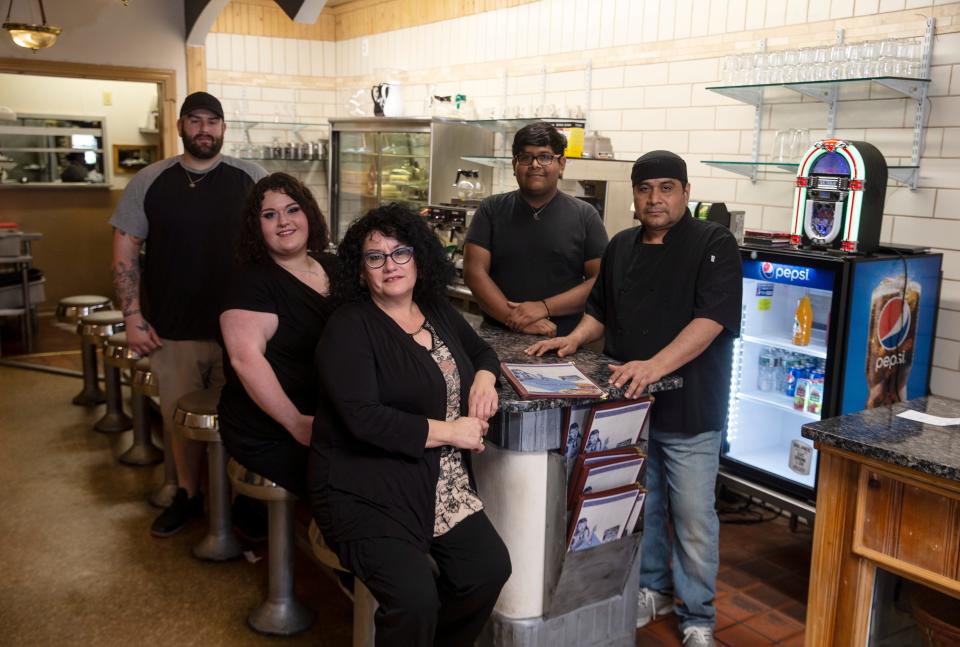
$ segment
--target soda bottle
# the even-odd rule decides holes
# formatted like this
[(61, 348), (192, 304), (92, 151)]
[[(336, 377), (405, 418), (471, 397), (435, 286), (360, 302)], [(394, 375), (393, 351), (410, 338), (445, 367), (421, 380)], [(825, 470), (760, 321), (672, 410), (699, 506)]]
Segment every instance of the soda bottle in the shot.
[(810, 344), (813, 314), (809, 295), (805, 294), (798, 300), (793, 327), (793, 344), (800, 346), (806, 346)]

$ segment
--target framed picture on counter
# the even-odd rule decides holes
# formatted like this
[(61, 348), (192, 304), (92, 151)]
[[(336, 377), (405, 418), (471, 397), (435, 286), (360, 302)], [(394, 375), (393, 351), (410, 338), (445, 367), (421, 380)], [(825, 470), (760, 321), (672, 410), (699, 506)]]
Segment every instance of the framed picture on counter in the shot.
[(551, 363), (515, 363), (501, 362), (501, 372), (521, 398), (607, 398), (607, 392), (591, 380), (573, 362)]
[(134, 174), (146, 166), (158, 160), (159, 148), (155, 145), (121, 145), (116, 144), (112, 146), (113, 152), (114, 173), (119, 174)]

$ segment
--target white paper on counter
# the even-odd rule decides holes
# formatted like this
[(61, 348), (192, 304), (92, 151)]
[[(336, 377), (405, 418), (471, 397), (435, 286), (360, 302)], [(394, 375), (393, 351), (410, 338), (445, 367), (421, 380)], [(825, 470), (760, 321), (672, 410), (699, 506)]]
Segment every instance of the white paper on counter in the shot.
[(947, 426), (960, 425), (960, 418), (947, 418), (933, 415), (913, 410), (905, 410), (896, 416), (927, 424), (938, 426)]

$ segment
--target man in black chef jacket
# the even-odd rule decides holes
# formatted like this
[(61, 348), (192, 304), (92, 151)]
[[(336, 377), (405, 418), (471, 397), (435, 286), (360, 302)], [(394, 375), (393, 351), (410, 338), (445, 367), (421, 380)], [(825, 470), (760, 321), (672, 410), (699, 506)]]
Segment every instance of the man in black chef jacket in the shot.
[[(572, 354), (581, 346), (603, 336), (606, 353), (624, 363), (610, 365), (610, 383), (624, 388), (627, 399), (637, 397), (648, 384), (674, 372), (684, 379), (683, 389), (658, 393), (653, 407), (646, 473), (646, 496), (637, 626), (643, 626), (659, 615), (677, 612), (685, 646), (713, 645), (715, 583), (718, 564), (719, 523), (714, 507), (714, 492), (731, 372), (733, 340), (739, 333), (741, 314), (741, 263), (737, 243), (729, 230), (715, 223), (694, 219), (687, 208), (690, 191), (685, 162), (669, 151), (652, 151), (637, 159), (631, 173), (638, 226), (615, 235), (603, 255), (600, 272), (586, 304), (586, 313), (570, 335), (536, 343), (526, 351), (537, 356), (555, 349), (560, 356)], [(675, 537), (671, 540), (668, 527), (672, 522)]]
[(513, 167), (519, 190), (488, 197), (482, 201), (471, 221), (466, 238), (464, 262), (464, 278), (489, 321), (505, 325), (514, 331), (548, 336), (565, 335), (575, 327), (584, 310), (584, 303), (592, 287), (608, 237), (598, 213), (590, 204), (559, 191), (558, 185), (566, 164), (564, 135), (548, 123), (536, 122), (519, 130), (512, 141)]

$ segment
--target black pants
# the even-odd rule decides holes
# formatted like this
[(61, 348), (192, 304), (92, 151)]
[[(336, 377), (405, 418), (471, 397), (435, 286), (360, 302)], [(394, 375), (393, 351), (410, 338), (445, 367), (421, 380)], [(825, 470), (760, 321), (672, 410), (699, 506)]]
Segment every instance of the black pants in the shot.
[(377, 647), (471, 647), (491, 614), (501, 589), (512, 572), (508, 550), (482, 510), (465, 519), (448, 532), (432, 541), (430, 552), (440, 573), (435, 579), (429, 557), (405, 540), (385, 537), (365, 539), (341, 543), (337, 548), (341, 562), (363, 581), (380, 605), (375, 617)]

